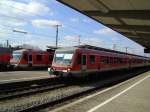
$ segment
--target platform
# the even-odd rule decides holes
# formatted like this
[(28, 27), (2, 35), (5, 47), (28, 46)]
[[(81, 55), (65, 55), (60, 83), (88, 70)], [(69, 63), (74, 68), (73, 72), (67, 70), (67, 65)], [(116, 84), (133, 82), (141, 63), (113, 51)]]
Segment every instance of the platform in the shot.
[(86, 97), (84, 97), (78, 100), (56, 109), (52, 110), (52, 112), (149, 112), (150, 110), (150, 71), (145, 73), (144, 73), (126, 81), (121, 83), (97, 92)]
[(44, 78), (48, 78), (49, 76), (47, 70), (42, 70), (44, 71), (16, 71), (4, 72), (0, 72), (0, 83), (7, 82), (15, 81), (28, 80), (35, 79)]

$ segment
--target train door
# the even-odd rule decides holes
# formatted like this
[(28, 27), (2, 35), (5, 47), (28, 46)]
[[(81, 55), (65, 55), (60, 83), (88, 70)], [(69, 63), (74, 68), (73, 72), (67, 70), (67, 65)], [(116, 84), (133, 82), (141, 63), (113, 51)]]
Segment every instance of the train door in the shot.
[(31, 67), (33, 63), (32, 54), (29, 54), (28, 57), (28, 63), (29, 67)]
[(82, 56), (82, 71), (85, 72), (86, 72), (87, 68), (87, 56), (88, 55), (84, 54)]

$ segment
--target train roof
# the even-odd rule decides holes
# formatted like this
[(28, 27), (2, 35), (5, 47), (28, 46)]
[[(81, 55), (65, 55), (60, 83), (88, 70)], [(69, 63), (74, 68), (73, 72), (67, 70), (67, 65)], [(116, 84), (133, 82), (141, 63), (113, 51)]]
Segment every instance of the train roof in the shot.
[(76, 46), (72, 46), (70, 47), (63, 47), (56, 49), (56, 53), (58, 51), (72, 51), (77, 49), (77, 47)]
[(46, 51), (41, 50), (29, 49), (23, 49), (19, 50), (15, 50), (14, 52), (26, 52), (30, 51), (35, 52), (48, 52)]
[(52, 50), (56, 50), (57, 49), (62, 47), (51, 46), (47, 46), (48, 48)]
[(74, 50), (78, 48), (84, 48), (88, 49), (97, 50), (109, 52), (114, 53), (123, 54), (135, 56), (139, 56), (138, 57), (150, 59), (149, 57), (146, 57), (138, 55), (127, 53), (119, 51), (117, 51), (113, 50), (100, 47), (93, 46), (89, 45), (78, 45), (80, 46), (67, 47), (61, 48), (56, 50), (59, 51), (63, 51), (70, 50)]
[(100, 47), (93, 46), (89, 45), (78, 45), (80, 46), (76, 46), (74, 47), (81, 48), (85, 48), (90, 49), (103, 51), (115, 53), (121, 54), (125, 54), (135, 56), (146, 58), (150, 59), (149, 57), (142, 56), (134, 54), (122, 52), (121, 51), (117, 51), (113, 50)]

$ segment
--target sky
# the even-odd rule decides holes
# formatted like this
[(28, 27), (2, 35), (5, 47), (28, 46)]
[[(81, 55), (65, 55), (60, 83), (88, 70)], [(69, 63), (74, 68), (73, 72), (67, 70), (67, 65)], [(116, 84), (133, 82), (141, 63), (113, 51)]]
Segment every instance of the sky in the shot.
[[(141, 55), (145, 55), (143, 51), (144, 48), (138, 44), (132, 41), (120, 34), (110, 29), (82, 14), (58, 2), (54, 0), (0, 0), (0, 43), (5, 43), (7, 39), (8, 40), (12, 46), (24, 44), (29, 44), (35, 46), (45, 50), (47, 45), (51, 46), (55, 46), (56, 27), (54, 26), (59, 25), (59, 29), (58, 46), (74, 46), (79, 44), (79, 38), (81, 43), (80, 44), (87, 44), (116, 50), (125, 52), (127, 47), (128, 52), (131, 53)], [(24, 32), (28, 32), (26, 33), (22, 33), (14, 32), (14, 30), (18, 30)]]

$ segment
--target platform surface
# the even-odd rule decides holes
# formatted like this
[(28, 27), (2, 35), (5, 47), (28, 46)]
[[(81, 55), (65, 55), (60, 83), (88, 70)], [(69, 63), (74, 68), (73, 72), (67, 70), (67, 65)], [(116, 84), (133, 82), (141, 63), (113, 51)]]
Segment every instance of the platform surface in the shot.
[(150, 71), (145, 73), (144, 73), (133, 78), (116, 85), (112, 86), (100, 91), (97, 91), (97, 92), (86, 97), (84, 97), (78, 100), (61, 107), (58, 107), (58, 108), (51, 111), (52, 112), (150, 112)]
[(16, 71), (4, 72), (0, 72), (0, 83), (11, 81), (26, 80), (40, 78), (48, 78), (49, 76), (47, 71), (45, 70), (41, 71)]

